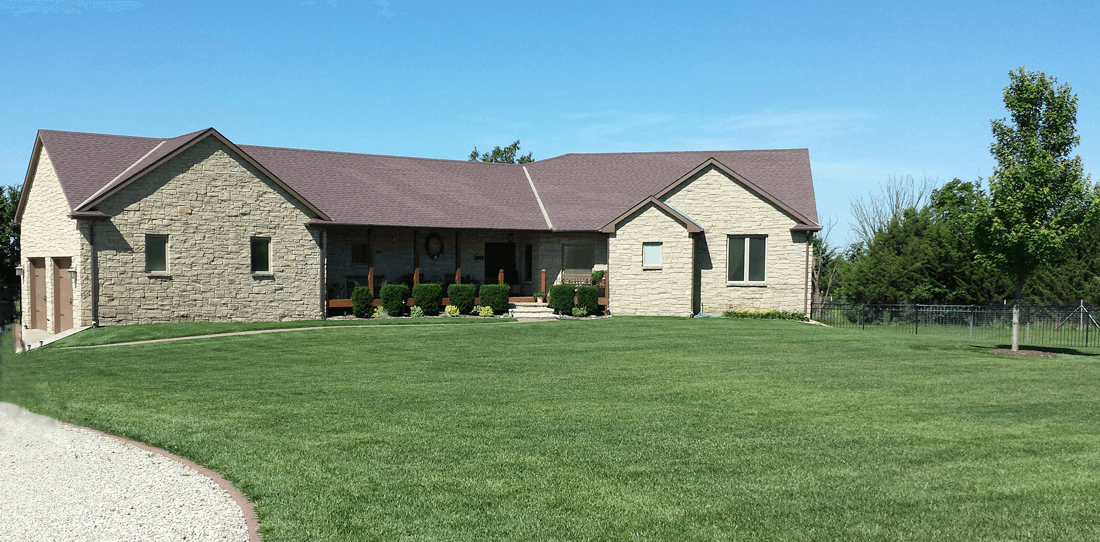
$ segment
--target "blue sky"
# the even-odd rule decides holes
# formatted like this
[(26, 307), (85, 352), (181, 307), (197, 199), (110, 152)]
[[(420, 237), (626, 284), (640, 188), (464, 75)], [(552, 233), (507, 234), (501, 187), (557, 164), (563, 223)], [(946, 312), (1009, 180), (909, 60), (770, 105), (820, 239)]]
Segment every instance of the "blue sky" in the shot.
[(1077, 124), (1086, 171), (1095, 171), (1100, 155), (1100, 74), (1096, 62), (1100, 8), (1093, 2), (668, 2), (620, 1), (493, 2), (364, 0), (237, 2), (45, 2), (0, 0), (0, 184), (19, 184), (23, 179), (38, 128), (168, 137), (212, 126), (237, 143), (464, 160), (475, 145), (483, 149), (517, 140), (538, 159), (573, 152), (809, 148), (821, 222), (837, 221), (830, 241), (847, 243), (850, 199), (874, 191), (892, 175), (973, 180), (992, 171), (990, 119), (1005, 117), (1001, 92), (1014, 68), (1041, 70), (1071, 84), (1080, 99)]

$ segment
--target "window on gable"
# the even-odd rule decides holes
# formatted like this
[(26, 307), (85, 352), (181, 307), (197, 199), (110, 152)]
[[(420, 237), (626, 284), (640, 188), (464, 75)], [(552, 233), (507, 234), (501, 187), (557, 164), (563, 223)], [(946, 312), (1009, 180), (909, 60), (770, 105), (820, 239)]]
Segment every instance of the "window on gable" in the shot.
[(658, 242), (648, 242), (643, 244), (642, 263), (643, 267), (660, 267), (662, 264), (662, 243)]
[(167, 235), (145, 235), (145, 264), (146, 272), (150, 273), (159, 272), (167, 272)]
[(251, 240), (251, 272), (255, 274), (270, 273), (271, 268), (270, 261), (270, 238), (264, 237), (253, 237)]
[(728, 236), (728, 282), (764, 282), (766, 278), (766, 236)]

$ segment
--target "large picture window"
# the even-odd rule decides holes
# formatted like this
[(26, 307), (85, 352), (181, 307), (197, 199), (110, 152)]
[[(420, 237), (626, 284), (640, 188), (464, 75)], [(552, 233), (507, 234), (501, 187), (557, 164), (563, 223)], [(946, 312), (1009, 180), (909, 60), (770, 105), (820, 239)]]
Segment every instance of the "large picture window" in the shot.
[(251, 272), (254, 274), (266, 274), (271, 272), (270, 257), (270, 238), (262, 237), (253, 237), (251, 240)]
[(729, 236), (728, 241), (728, 272), (727, 281), (732, 282), (764, 282), (766, 278), (766, 244), (767, 238), (763, 236)]
[(563, 275), (567, 278), (590, 277), (594, 266), (595, 258), (594, 256), (595, 252), (593, 245), (563, 245)]
[(147, 273), (163, 273), (167, 272), (167, 235), (145, 235), (145, 265)]

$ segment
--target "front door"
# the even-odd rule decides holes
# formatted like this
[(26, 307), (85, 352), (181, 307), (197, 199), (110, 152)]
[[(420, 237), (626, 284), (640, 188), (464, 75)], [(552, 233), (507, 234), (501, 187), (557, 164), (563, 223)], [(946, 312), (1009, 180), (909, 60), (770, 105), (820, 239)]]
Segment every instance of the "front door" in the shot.
[(515, 243), (485, 243), (485, 273), (484, 284), (497, 284), (500, 270), (504, 269), (504, 280), (506, 284), (515, 285), (519, 283), (515, 257)]
[(72, 263), (71, 258), (54, 258), (54, 299), (55, 333), (73, 328), (73, 290), (72, 281), (69, 277), (68, 271)]
[(31, 258), (30, 261), (31, 270), (30, 275), (31, 280), (30, 287), (30, 293), (31, 329), (37, 329), (46, 330), (46, 279), (45, 258)]

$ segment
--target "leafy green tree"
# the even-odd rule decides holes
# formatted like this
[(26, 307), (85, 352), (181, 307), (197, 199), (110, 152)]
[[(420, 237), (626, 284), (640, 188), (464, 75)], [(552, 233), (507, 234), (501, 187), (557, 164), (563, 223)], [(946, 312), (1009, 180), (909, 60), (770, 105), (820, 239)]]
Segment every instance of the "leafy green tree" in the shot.
[(1019, 318), (1021, 297), (1027, 277), (1040, 266), (1051, 261), (1078, 242), (1100, 207), (1100, 192), (1084, 174), (1081, 158), (1069, 155), (1080, 140), (1075, 128), (1078, 99), (1067, 83), (1057, 87), (1057, 79), (1040, 72), (1027, 72), (1022, 67), (1009, 74), (1011, 82), (1004, 90), (1004, 101), (1011, 118), (991, 120), (994, 139), (991, 150), (998, 163), (989, 180), (988, 194), (983, 193), (970, 225), (980, 260), (991, 268), (1008, 275), (1014, 282), (1012, 350), (1019, 350)]
[(533, 162), (533, 153), (517, 156), (520, 148), (520, 141), (517, 140), (513, 143), (503, 148), (497, 146), (490, 152), (480, 154), (476, 146), (469, 156), (469, 161), (476, 161), (496, 163), (501, 163), (524, 164)]
[(18, 205), (22, 186), (8, 186), (0, 188), (0, 325), (6, 324), (8, 319), (12, 316), (14, 308), (14, 300), (20, 296), (20, 285), (19, 278), (15, 276), (15, 267), (19, 265), (20, 259), (18, 227), (12, 225)]
[(19, 235), (18, 228), (12, 225), (18, 205), (22, 186), (5, 186), (0, 189), (0, 286), (18, 290), (19, 283), (14, 271), (19, 262)]

